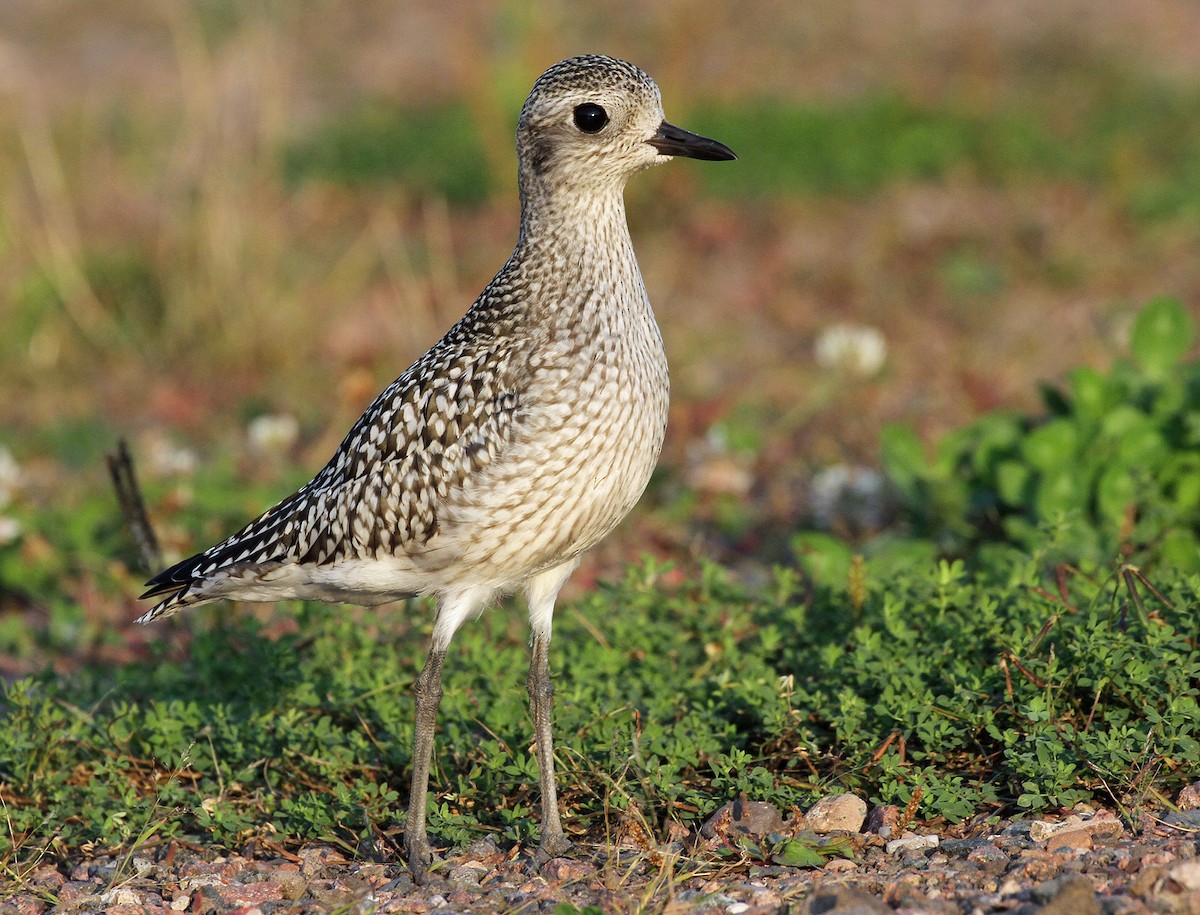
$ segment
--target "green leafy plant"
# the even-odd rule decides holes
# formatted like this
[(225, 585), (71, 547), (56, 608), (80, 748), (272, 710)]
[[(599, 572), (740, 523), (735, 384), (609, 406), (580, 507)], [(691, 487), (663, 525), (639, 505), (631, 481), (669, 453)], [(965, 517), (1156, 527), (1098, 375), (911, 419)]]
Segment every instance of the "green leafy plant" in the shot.
[[(1048, 417), (990, 416), (945, 439), (930, 465), (911, 436), (891, 433), (888, 468), (909, 502), (918, 538), (890, 534), (861, 551), (825, 534), (796, 537), (796, 562), (750, 588), (713, 564), (669, 586), (668, 567), (648, 562), (559, 612), (554, 645), (562, 804), (571, 830), (606, 836), (615, 813), (633, 812), (662, 837), (679, 821), (690, 828), (740, 793), (790, 809), (837, 785), (881, 804), (910, 805), (918, 816), (958, 821), (984, 813), (1033, 813), (1099, 799), (1131, 814), (1200, 775), (1200, 654), (1194, 634), (1200, 575), (1171, 557), (1195, 537), (1197, 493), (1188, 452), (1197, 434), (1197, 369), (1186, 361), (1192, 324), (1176, 303), (1164, 300), (1149, 305), (1132, 328), (1131, 357), (1108, 372), (1076, 371), (1066, 392), (1047, 392)], [(288, 605), (261, 617), (218, 608), (195, 613), (123, 663), (97, 661), (61, 678), (50, 671), (10, 681), (0, 691), (0, 871), (15, 880), (45, 858), (69, 860), (96, 848), (147, 849), (178, 836), (233, 849), (256, 837), (292, 844), (318, 839), (354, 852), (396, 843), (402, 826), (413, 718), (411, 688), (433, 620), (417, 602), (369, 611), (316, 604)], [(448, 661), (430, 810), (430, 830), (441, 842), (462, 845), (484, 832), (527, 845), (534, 839), (537, 792), (523, 679), (528, 635), (519, 614), (496, 611), (462, 630)], [(37, 594), (62, 626), (49, 646), (93, 643), (101, 629), (81, 611), (77, 588), (129, 591), (108, 493), (84, 487), (59, 506), (24, 499), (16, 508), (29, 535), (0, 555), (0, 584)], [(175, 516), (193, 529), (237, 516), (246, 491), (220, 462)], [(798, 838), (743, 850), (760, 860), (799, 866), (839, 851)], [(1113, 466), (1134, 476), (1132, 490), (1104, 482)], [(1062, 490), (1058, 475), (1069, 465), (1081, 478)]]
[(1200, 363), (1184, 361), (1195, 337), (1192, 319), (1178, 301), (1160, 298), (1147, 305), (1132, 324), (1129, 359), (1119, 360), (1107, 374), (1088, 367), (1073, 371), (1065, 388), (1047, 387), (1043, 391), (1047, 414), (1037, 417), (1008, 413), (991, 413), (939, 442), (933, 459), (928, 461), (912, 430), (896, 425), (885, 431), (883, 453), (885, 468), (904, 501), (912, 530), (952, 552), (964, 554), (990, 542), (1010, 543), (1027, 552), (1039, 546), (1050, 560), (1098, 566), (1120, 554), (1150, 565), (1157, 563), (1191, 571), (1200, 570)]

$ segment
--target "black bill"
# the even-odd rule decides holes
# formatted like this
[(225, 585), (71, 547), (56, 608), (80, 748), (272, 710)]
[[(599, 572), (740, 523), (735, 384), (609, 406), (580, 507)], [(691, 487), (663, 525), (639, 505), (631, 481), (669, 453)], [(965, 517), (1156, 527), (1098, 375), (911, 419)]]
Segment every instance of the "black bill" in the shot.
[(677, 127), (664, 121), (654, 136), (647, 141), (651, 145), (657, 149), (660, 155), (680, 156), (703, 160), (720, 161), (737, 159), (736, 154), (723, 144), (715, 140), (703, 137)]

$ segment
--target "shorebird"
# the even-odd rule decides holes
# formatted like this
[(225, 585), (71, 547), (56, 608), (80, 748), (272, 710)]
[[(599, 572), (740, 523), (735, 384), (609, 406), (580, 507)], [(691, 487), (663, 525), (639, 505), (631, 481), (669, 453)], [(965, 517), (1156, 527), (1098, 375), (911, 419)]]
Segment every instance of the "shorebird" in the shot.
[(635, 257), (624, 210), (623, 189), (630, 175), (677, 155), (713, 161), (737, 158), (725, 145), (666, 123), (657, 84), (636, 66), (612, 57), (588, 54), (556, 63), (537, 79), (521, 111), (517, 131), (520, 228), (515, 251), (465, 314), (428, 352), (383, 391), (351, 429), (328, 464), (306, 485), (222, 542), (167, 569), (151, 580), (144, 596), (162, 599), (138, 620), (144, 623), (219, 597), (250, 601), (312, 599), (370, 606), (419, 595), (435, 595), (437, 611), (428, 658), (414, 684), (416, 720), (405, 846), (415, 879), (424, 881), (433, 856), (426, 829), (426, 795), (444, 657), (456, 628), (498, 598), (521, 589), (526, 598), (531, 629), (531, 663), (527, 681), (541, 785), (541, 837), (533, 862), (539, 864), (571, 847), (561, 825), (554, 773), (548, 652), (556, 596), (584, 553), (609, 533), (639, 500), (658, 458), (667, 422), (669, 386), (665, 351)]

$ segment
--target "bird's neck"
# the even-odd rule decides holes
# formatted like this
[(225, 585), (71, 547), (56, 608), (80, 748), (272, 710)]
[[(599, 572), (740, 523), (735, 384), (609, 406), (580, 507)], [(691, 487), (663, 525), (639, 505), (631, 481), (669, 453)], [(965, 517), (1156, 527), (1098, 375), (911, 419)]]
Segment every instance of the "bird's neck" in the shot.
[(519, 239), (511, 257), (477, 302), (475, 307), (499, 309), (523, 326), (539, 326), (552, 335), (558, 329), (587, 326), (602, 338), (615, 322), (651, 336), (657, 332), (629, 233), (620, 186), (610, 192), (540, 197), (545, 188), (522, 186), (522, 217)]
[(515, 255), (518, 260), (533, 258), (544, 264), (553, 264), (560, 277), (585, 284), (598, 273), (618, 282), (639, 276), (628, 227), (621, 185), (610, 188), (589, 189), (587, 193), (547, 192), (540, 187), (522, 194), (521, 228)]

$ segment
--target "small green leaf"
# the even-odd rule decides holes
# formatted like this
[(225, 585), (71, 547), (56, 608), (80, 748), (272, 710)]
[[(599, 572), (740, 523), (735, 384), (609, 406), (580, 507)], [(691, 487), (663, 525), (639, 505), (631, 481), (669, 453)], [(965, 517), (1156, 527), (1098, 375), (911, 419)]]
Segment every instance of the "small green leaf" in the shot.
[(1120, 525), (1126, 516), (1127, 509), (1136, 502), (1137, 488), (1129, 470), (1125, 466), (1115, 465), (1107, 468), (1098, 479), (1096, 493), (1098, 510), (1103, 518), (1111, 524)]
[(1073, 395), (1073, 405), (1075, 413), (1082, 418), (1097, 420), (1103, 417), (1119, 400), (1119, 391), (1107, 377), (1092, 367), (1081, 367), (1070, 374), (1070, 388)]
[(881, 434), (881, 455), (884, 468), (892, 482), (906, 495), (914, 494), (918, 481), (929, 475), (923, 448), (916, 434), (910, 427), (900, 424), (890, 424), (884, 428)]
[(999, 496), (1007, 504), (1014, 507), (1023, 505), (1029, 496), (1028, 489), (1031, 474), (1027, 464), (1014, 460), (1007, 460), (1000, 463), (996, 469), (996, 483)]
[(1070, 467), (1074, 461), (1078, 439), (1078, 428), (1068, 419), (1057, 419), (1046, 423), (1028, 434), (1024, 442), (1023, 451), (1028, 462), (1036, 468), (1043, 471), (1057, 471)]
[(824, 866), (826, 859), (812, 843), (797, 839), (789, 841), (780, 849), (773, 854), (772, 859), (774, 863), (782, 866), (816, 868)]
[(1191, 346), (1194, 332), (1191, 318), (1181, 304), (1175, 299), (1163, 297), (1152, 300), (1136, 318), (1131, 332), (1130, 347), (1135, 360), (1149, 375), (1161, 378), (1182, 359)]

